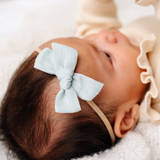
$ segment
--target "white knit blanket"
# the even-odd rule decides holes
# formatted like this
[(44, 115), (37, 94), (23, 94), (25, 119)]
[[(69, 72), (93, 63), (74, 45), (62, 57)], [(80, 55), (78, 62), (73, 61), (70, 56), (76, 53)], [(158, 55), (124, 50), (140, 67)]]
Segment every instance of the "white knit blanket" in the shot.
[[(10, 1), (0, 0), (0, 102), (8, 85), (8, 83), (10, 78), (13, 73), (22, 60), (36, 48), (44, 42), (57, 37), (64, 37), (73, 36), (75, 32), (75, 28), (74, 19), (76, 11), (77, 4), (77, 0), (14, 0)], [(150, 123), (139, 123), (134, 130), (128, 133), (120, 142), (110, 149), (98, 154), (81, 158), (78, 160), (104, 160), (108, 159), (113, 160), (160, 160), (160, 127)], [(116, 2), (120, 8), (118, 11), (121, 22), (125, 24), (138, 17), (148, 14), (153, 14), (153, 10), (152, 7), (147, 8), (136, 6), (132, 6), (134, 2), (130, 0), (116, 0)], [(7, 160), (7, 151), (4, 145), (0, 141), (0, 160)], [(14, 158), (8, 158), (13, 160)]]

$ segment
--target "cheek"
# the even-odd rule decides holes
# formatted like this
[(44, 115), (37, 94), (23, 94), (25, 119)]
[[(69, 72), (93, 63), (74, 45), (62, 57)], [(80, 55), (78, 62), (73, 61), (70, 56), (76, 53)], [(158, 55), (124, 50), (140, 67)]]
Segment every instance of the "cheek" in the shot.
[(143, 88), (144, 88), (142, 83), (140, 79), (141, 70), (135, 65), (136, 66), (132, 66), (132, 67), (128, 73), (126, 71), (126, 75), (125, 73), (124, 76), (121, 82), (121, 87), (124, 87), (120, 89), (124, 90), (123, 91), (124, 95), (126, 95), (126, 97), (131, 98), (136, 98), (136, 100), (139, 100), (141, 96), (141, 95), (143, 92)]
[(117, 94), (122, 94), (123, 92), (123, 95), (128, 96), (128, 94), (132, 93), (132, 89), (133, 91), (137, 86), (138, 85), (141, 83), (140, 78), (141, 71), (138, 66), (136, 62), (136, 57), (135, 57), (130, 60), (119, 61), (121, 62), (119, 63), (117, 68), (115, 78), (116, 76), (115, 81), (115, 88), (117, 88), (117, 92), (120, 92)]
[(140, 70), (137, 64), (137, 59), (138, 55), (137, 53), (133, 53), (128, 51), (129, 52), (124, 53), (126, 54), (119, 55), (119, 56), (116, 69), (117, 69), (117, 73), (124, 81), (129, 79), (131, 80), (136, 78), (135, 75), (137, 76), (138, 75), (139, 77), (140, 73)]
[(136, 63), (137, 62), (131, 61), (126, 61), (120, 65), (119, 66), (119, 71), (118, 69), (119, 73), (118, 71), (117, 74), (119, 80), (118, 80), (121, 86), (123, 86), (125, 88), (131, 88), (128, 86), (132, 86), (136, 81), (140, 79), (140, 71)]

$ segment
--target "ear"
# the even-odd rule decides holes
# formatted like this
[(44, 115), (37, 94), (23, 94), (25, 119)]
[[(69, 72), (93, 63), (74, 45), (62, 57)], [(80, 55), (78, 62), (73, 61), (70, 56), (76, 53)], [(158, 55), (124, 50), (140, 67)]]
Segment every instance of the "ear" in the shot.
[(116, 118), (115, 117), (114, 131), (117, 137), (121, 138), (125, 136), (126, 133), (134, 128), (136, 124), (139, 117), (139, 105), (137, 104), (132, 105), (129, 109), (123, 109), (118, 112)]

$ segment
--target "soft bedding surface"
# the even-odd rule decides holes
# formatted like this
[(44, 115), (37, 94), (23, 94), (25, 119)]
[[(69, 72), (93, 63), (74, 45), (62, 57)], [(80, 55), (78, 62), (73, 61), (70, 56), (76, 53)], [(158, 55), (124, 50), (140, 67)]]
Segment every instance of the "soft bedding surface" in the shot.
[[(76, 27), (74, 22), (78, 1), (74, 0), (0, 0), (0, 102), (5, 92), (9, 81), (9, 80), (16, 68), (21, 62), (27, 56), (36, 48), (44, 42), (57, 37), (67, 37), (74, 36), (75, 30), (76, 32)], [(81, 158), (78, 160), (104, 160), (108, 159), (113, 160), (136, 160), (156, 160), (160, 159), (160, 126), (157, 126), (150, 123), (139, 123), (133, 131), (128, 133), (119, 143), (110, 149), (98, 154)], [(153, 7), (143, 7), (134, 5), (134, 0), (115, 0), (116, 3), (119, 9), (118, 11), (119, 19), (124, 25), (138, 17), (154, 14)], [(12, 160), (17, 158), (12, 158), (7, 156), (7, 150), (1, 141), (0, 143), (0, 160), (6, 160), (7, 158)]]

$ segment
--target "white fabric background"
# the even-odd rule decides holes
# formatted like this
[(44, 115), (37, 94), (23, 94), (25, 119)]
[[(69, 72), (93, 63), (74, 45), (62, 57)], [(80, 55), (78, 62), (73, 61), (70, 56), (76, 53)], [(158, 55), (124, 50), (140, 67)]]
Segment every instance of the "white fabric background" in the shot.
[[(22, 60), (36, 48), (44, 42), (57, 37), (65, 37), (74, 36), (76, 28), (74, 21), (78, 4), (78, 0), (0, 0), (0, 102), (6, 89), (10, 78), (16, 68)], [(92, 156), (81, 158), (81, 160), (104, 160), (108, 159), (113, 160), (136, 160), (156, 160), (160, 159), (160, 126), (156, 126), (150, 123), (144, 124), (142, 123), (137, 125), (137, 127), (124, 138), (115, 146), (109, 150), (106, 150), (105, 152)], [(145, 15), (149, 15), (154, 14), (154, 10), (152, 6), (144, 7), (138, 6), (134, 4), (134, 0), (115, 0), (118, 7), (118, 16), (120, 20), (124, 25), (137, 18)], [(0, 160), (6, 160), (7, 158), (6, 153), (7, 151), (4, 145), (0, 142)], [(14, 160), (9, 157), (8, 159)]]

